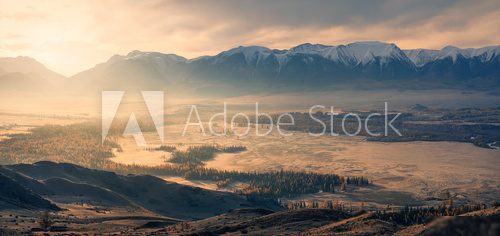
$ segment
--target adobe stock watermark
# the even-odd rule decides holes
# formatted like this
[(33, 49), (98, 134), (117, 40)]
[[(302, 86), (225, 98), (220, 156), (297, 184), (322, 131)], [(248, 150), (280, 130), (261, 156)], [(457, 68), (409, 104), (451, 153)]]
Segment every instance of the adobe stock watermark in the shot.
[[(226, 136), (231, 135), (242, 137), (249, 135), (253, 125), (255, 131), (255, 135), (259, 137), (268, 136), (275, 128), (281, 136), (290, 136), (295, 134), (285, 127), (296, 126), (295, 116), (288, 112), (273, 115), (259, 111), (259, 102), (255, 102), (255, 108), (250, 116), (246, 113), (237, 113), (229, 117), (228, 112), (228, 104), (224, 101), (222, 112), (216, 113), (209, 116), (208, 120), (202, 121), (197, 105), (191, 105), (181, 135), (185, 136), (190, 126), (199, 129), (203, 136)], [(375, 112), (363, 114), (363, 119), (359, 114), (353, 113), (336, 113), (333, 106), (329, 107), (329, 111), (318, 116), (318, 111), (323, 111), (327, 108), (322, 105), (315, 105), (311, 106), (306, 117), (312, 121), (311, 125), (315, 127), (320, 127), (318, 132), (313, 132), (309, 131), (308, 134), (315, 137), (324, 135), (339, 136), (334, 129), (334, 125), (340, 125), (340, 129), (344, 135), (351, 136), (358, 136), (363, 129), (363, 135), (376, 137), (381, 136), (388, 136), (390, 133), (402, 136), (401, 132), (395, 127), (393, 123), (402, 113), (389, 114), (388, 102), (384, 102), (384, 113)], [(142, 99), (146, 107), (155, 129), (162, 144), (165, 140), (164, 129), (165, 124), (164, 119), (164, 91), (141, 91)], [(104, 143), (122, 101), (125, 91), (102, 91), (102, 143)], [(127, 122), (122, 135), (132, 135), (138, 146), (148, 146), (136, 116), (135, 112), (129, 112)], [(369, 126), (371, 119), (377, 120), (377, 131), (373, 131)], [(214, 122), (217, 119), (222, 120), (222, 130), (216, 130), (216, 126)], [(266, 125), (266, 128), (262, 128), (261, 125)], [(334, 120), (338, 122), (339, 124), (334, 124)], [(239, 127), (234, 127), (237, 122)], [(329, 120), (324, 118), (329, 116)], [(262, 120), (267, 122), (261, 123)]]
[[(255, 128), (255, 136), (266, 136), (270, 134), (275, 127), (280, 135), (285, 136), (289, 136), (294, 134), (281, 129), (282, 126), (292, 126), (296, 125), (294, 116), (288, 112), (282, 113), (273, 117), (267, 113), (259, 112), (259, 103), (255, 102), (255, 109), (252, 118), (244, 113), (236, 113), (228, 120), (227, 105), (225, 101), (223, 107), (223, 112), (212, 115), (207, 122), (209, 134), (215, 136), (224, 136), (228, 135), (228, 129), (233, 135), (241, 137), (246, 136), (250, 133), (252, 124)], [(332, 105), (326, 115), (330, 117), (329, 124), (327, 125), (325, 121), (316, 117), (316, 111), (325, 109), (326, 107), (322, 105), (315, 105), (311, 106), (308, 112), (308, 117), (318, 124), (322, 126), (322, 132), (307, 132), (312, 136), (322, 136), (328, 134), (332, 136), (339, 136), (339, 134), (334, 132), (334, 117), (342, 116), (341, 121), (341, 129), (346, 136), (355, 136), (359, 135), (363, 127), (366, 135), (376, 137), (384, 135), (388, 137), (390, 130), (399, 136), (402, 136), (401, 132), (392, 124), (402, 113), (397, 113), (389, 119), (388, 103), (384, 101), (384, 114), (374, 112), (369, 114), (363, 119), (357, 113), (350, 113), (342, 114), (334, 112), (334, 108)], [(197, 126), (203, 135), (207, 136), (204, 122), (200, 119), (200, 115), (196, 105), (192, 105), (181, 136), (185, 136), (189, 126)], [(383, 133), (377, 132), (373, 132), (369, 127), (370, 120), (376, 117), (384, 117)], [(223, 128), (221, 133), (214, 130), (214, 119), (221, 116), (223, 120)], [(244, 119), (246, 126), (240, 134), (234, 126), (236, 118)], [(352, 132), (347, 129), (346, 121), (352, 117), (357, 125), (356, 131)], [(262, 133), (259, 128), (261, 124), (268, 125), (267, 130)], [(260, 123), (261, 117), (264, 117), (268, 122), (264, 123)], [(328, 126), (330, 128), (329, 133), (327, 130)], [(283, 122), (284, 118), (288, 120)], [(229, 121), (229, 130), (227, 121)], [(251, 122), (253, 119), (254, 123)]]

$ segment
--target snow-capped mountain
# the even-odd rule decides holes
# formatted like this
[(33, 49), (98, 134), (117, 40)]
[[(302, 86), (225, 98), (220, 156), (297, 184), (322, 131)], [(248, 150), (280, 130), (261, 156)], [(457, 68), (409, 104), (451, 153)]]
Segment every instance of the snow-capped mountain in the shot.
[(475, 49), (472, 48), (462, 49), (452, 46), (447, 46), (440, 50), (417, 49), (404, 51), (412, 61), (418, 68), (417, 77), (438, 78), (449, 78), (461, 80), (464, 80), (480, 78), (487, 78), (499, 84), (500, 72), (500, 46), (492, 46)]
[(191, 73), (198, 75), (200, 73), (214, 77), (266, 78), (286, 80), (310, 80), (307, 78), (314, 78), (322, 80), (351, 77), (367, 77), (380, 78), (400, 76), (404, 77), (415, 72), (415, 65), (397, 45), (378, 42), (359, 42), (346, 45), (334, 46), (329, 46), (317, 44), (302, 44), (287, 50), (279, 50), (256, 46), (240, 47), (232, 49), (211, 57), (205, 57), (198, 59), (190, 60), (189, 63), (193, 69)]
[(475, 49), (472, 48), (462, 49), (452, 46), (447, 46), (440, 50), (419, 49), (409, 50), (403, 50), (406, 54), (414, 64), (420, 67), (426, 64), (437, 60), (450, 59), (454, 62), (456, 62), (458, 58), (462, 57), (466, 59), (471, 59), (476, 58), (483, 62), (487, 63), (493, 60), (497, 59), (500, 54), (500, 46), (492, 46)]
[(407, 56), (415, 65), (415, 66), (420, 67), (431, 61), (435, 60), (439, 54), (439, 50), (421, 49), (416, 49), (412, 50), (404, 50), (404, 51)]
[(329, 46), (318, 44), (312, 44), (308, 43), (299, 45), (288, 50), (275, 50), (258, 46), (251, 46), (245, 47), (241, 46), (221, 53), (213, 57), (215, 65), (222, 62), (227, 58), (235, 55), (242, 54), (245, 62), (252, 64), (258, 64), (258, 62), (268, 59), (268, 57), (275, 57), (279, 65), (283, 66), (289, 61), (290, 57), (301, 55), (317, 55), (321, 57), (343, 65), (353, 67), (359, 64), (368, 64), (377, 58), (381, 58), (383, 63), (389, 60), (397, 60), (411, 62), (405, 53), (396, 46), (397, 45), (373, 41), (367, 42), (360, 42), (337, 46)]
[(104, 63), (100, 64), (93, 68), (75, 75), (72, 79), (89, 80), (95, 83), (102, 81), (111, 86), (118, 83), (139, 86), (147, 81), (156, 84), (170, 84), (202, 81), (206, 83), (217, 82), (242, 84), (249, 81), (266, 83), (325, 84), (341, 81), (348, 81), (355, 83), (357, 78), (384, 80), (396, 79), (401, 80), (410, 79), (455, 80), (465, 80), (481, 78), (486, 78), (500, 85), (500, 46), (493, 46), (476, 49), (462, 49), (449, 46), (439, 50), (422, 49), (408, 50), (402, 50), (395, 44), (373, 41), (352, 43), (345, 45), (332, 46), (306, 43), (284, 50), (280, 50), (257, 46), (242, 46), (225, 51), (213, 56), (205, 56), (193, 59), (187, 59), (178, 55), (153, 52), (134, 51), (124, 56), (114, 56)]
[(319, 55), (330, 60), (350, 66), (354, 66), (358, 64), (368, 64), (377, 57), (387, 59), (391, 58), (405, 61), (409, 60), (403, 51), (400, 50), (396, 45), (373, 41), (367, 42), (360, 42), (337, 46), (329, 46), (318, 44), (313, 45), (308, 43), (294, 47), (289, 50), (290, 53), (311, 54)]

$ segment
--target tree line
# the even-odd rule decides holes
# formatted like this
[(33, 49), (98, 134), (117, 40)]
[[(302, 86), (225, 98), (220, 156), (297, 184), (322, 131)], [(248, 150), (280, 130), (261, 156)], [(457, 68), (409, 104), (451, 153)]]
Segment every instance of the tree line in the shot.
[[(108, 158), (113, 156), (113, 149), (120, 149), (119, 145), (114, 141), (112, 135), (101, 145), (100, 125), (95, 123), (84, 123), (64, 126), (52, 125), (34, 128), (31, 133), (10, 135), (9, 139), (0, 141), (0, 164), (34, 163), (40, 161), (50, 161), (70, 163), (93, 169), (111, 171), (121, 174), (145, 174), (159, 176), (179, 176), (191, 180), (202, 180), (218, 182), (222, 186), (237, 182), (243, 183), (247, 186), (237, 192), (255, 200), (266, 199), (271, 199), (275, 200), (281, 197), (288, 197), (311, 193), (324, 192), (334, 192), (338, 189), (342, 190), (347, 185), (359, 186), (371, 184), (366, 177), (342, 177), (335, 174), (323, 174), (308, 172), (287, 171), (253, 172), (227, 171), (203, 167), (202, 163), (211, 158), (218, 152), (227, 152), (232, 153), (246, 150), (245, 146), (230, 146), (224, 147), (215, 145), (195, 146), (189, 147), (182, 158), (190, 158), (198, 160), (194, 165), (190, 161), (177, 164), (165, 164), (152, 167), (137, 165), (127, 165), (114, 162)], [(179, 151), (170, 147), (158, 147), (163, 150), (175, 153)]]

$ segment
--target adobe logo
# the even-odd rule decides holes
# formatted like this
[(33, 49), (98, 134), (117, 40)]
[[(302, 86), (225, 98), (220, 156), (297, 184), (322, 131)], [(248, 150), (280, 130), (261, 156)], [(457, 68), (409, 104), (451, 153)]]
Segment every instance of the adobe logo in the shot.
[[(162, 144), (164, 141), (164, 91), (141, 91), (142, 99), (146, 106), (156, 129), (157, 133)], [(102, 136), (101, 142), (104, 143), (116, 114), (126, 91), (102, 91), (102, 106), (101, 110), (102, 126), (101, 132)], [(129, 135), (133, 136), (138, 146), (147, 146), (147, 144), (134, 112), (128, 113), (128, 120), (123, 135)]]

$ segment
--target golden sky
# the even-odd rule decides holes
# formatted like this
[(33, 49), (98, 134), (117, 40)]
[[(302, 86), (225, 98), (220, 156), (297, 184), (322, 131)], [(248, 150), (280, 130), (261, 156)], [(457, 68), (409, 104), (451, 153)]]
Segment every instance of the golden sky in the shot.
[(106, 60), (114, 54), (125, 54), (133, 50), (154, 51), (177, 54), (189, 58), (205, 55), (212, 55), (239, 45), (258, 45), (280, 49), (289, 48), (305, 42), (335, 45), (365, 40), (375, 40), (395, 43), (403, 49), (416, 48), (430, 48), (439, 49), (447, 45), (463, 47), (478, 47), (500, 44), (500, 0), (469, 1), (465, 0), (435, 0), (405, 1), (401, 0), (343, 1), (249, 0), (181, 1), (159, 0), (144, 1), (122, 0), (71, 0), (28, 1), (20, 0), (0, 0), (0, 57), (13, 56), (31, 56), (54, 70), (68, 76), (91, 67)]

